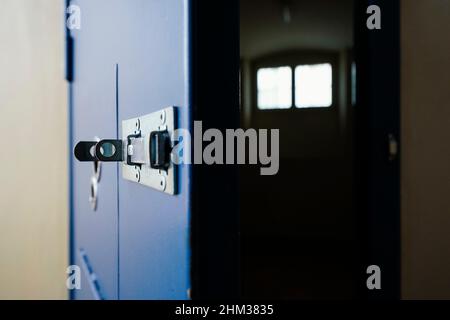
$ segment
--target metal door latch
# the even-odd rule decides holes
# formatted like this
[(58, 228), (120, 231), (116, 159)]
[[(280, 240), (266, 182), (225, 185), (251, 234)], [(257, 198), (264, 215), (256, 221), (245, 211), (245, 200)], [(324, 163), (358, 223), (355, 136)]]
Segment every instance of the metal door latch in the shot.
[(398, 142), (394, 134), (388, 134), (388, 145), (389, 161), (393, 161), (397, 158), (398, 154)]
[(176, 194), (177, 190), (176, 185), (176, 168), (171, 160), (171, 152), (174, 145), (174, 141), (173, 137), (175, 129), (176, 107), (170, 107), (159, 111), (140, 117), (122, 121), (122, 139), (108, 139), (97, 141), (80, 141), (76, 146), (74, 152), (75, 156), (79, 161), (122, 162), (122, 174), (123, 178), (151, 187), (169, 194)]

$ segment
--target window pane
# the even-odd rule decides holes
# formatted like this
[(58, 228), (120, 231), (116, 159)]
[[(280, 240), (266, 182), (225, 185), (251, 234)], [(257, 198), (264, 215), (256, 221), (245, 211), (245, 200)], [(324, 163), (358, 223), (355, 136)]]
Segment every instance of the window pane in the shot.
[(332, 69), (331, 64), (317, 64), (315, 65), (300, 65), (295, 68), (295, 95), (296, 107), (300, 108), (323, 107), (330, 107), (332, 104)]
[(257, 105), (259, 109), (284, 109), (292, 107), (292, 68), (284, 66), (283, 67), (271, 68), (262, 68), (257, 70)]

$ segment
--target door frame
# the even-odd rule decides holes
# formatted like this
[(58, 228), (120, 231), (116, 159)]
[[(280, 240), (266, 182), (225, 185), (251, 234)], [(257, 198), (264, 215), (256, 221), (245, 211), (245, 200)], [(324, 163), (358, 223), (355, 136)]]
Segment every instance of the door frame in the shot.
[[(359, 296), (368, 299), (400, 299), (401, 275), (401, 255), (400, 192), (400, 153), (393, 159), (389, 160), (389, 133), (394, 136), (398, 144), (400, 140), (400, 0), (355, 0), (355, 49), (356, 83), (355, 126), (356, 159), (356, 212), (360, 242), (359, 248), (361, 281), (359, 285)], [(366, 26), (368, 5), (377, 4), (381, 10), (381, 30), (369, 30)], [(378, 265), (381, 270), (381, 290), (368, 290), (366, 283), (368, 276), (365, 269), (370, 265)]]
[[(202, 165), (192, 165), (191, 238), (191, 269), (192, 299), (236, 298), (239, 296), (239, 243), (238, 176), (237, 165)], [(238, 128), (240, 123), (239, 108), (239, 0), (191, 0), (191, 52), (192, 114), (191, 120), (202, 120), (203, 130), (214, 128), (221, 130)]]

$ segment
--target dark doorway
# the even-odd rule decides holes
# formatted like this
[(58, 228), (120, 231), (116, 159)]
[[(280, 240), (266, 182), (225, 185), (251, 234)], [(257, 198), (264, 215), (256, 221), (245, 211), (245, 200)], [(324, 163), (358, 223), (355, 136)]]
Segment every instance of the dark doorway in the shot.
[(246, 298), (283, 298), (320, 299), (352, 298), (357, 296), (358, 242), (357, 223), (355, 211), (354, 131), (354, 116), (353, 38), (353, 24), (354, 5), (353, 0), (334, 1), (326, 0), (240, 0), (241, 106), (241, 123), (243, 127), (280, 129), (280, 168), (278, 174), (271, 176), (260, 176), (257, 168), (242, 166), (240, 172), (242, 295)]

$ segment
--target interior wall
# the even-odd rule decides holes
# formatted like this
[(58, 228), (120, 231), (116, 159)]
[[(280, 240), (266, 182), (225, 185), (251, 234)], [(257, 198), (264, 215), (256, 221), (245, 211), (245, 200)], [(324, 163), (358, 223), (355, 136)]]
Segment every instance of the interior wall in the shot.
[(402, 20), (401, 24), (402, 32), (402, 164), (402, 298), (413, 299), (450, 299), (450, 195), (450, 110), (449, 106), (450, 100), (450, 41), (448, 41), (450, 29), (450, 2), (441, 0), (404, 0), (401, 2)]
[[(241, 56), (250, 59), (258, 56), (289, 49), (309, 49), (338, 50), (353, 46), (353, 0), (297, 0), (293, 1), (273, 0), (240, 0), (240, 48)], [(287, 24), (283, 19), (283, 3), (289, 3), (291, 21)]]
[(0, 299), (65, 299), (67, 295), (65, 284), (68, 261), (67, 140), (67, 112), (66, 85), (64, 79), (64, 0), (1, 0), (0, 8), (0, 164)]
[[(314, 159), (322, 157), (339, 157), (342, 152), (342, 136), (346, 136), (351, 126), (350, 122), (351, 112), (348, 99), (348, 85), (351, 51), (353, 44), (353, 0), (343, 0), (338, 2), (331, 0), (300, 0), (289, 2), (290, 22), (286, 23), (283, 19), (283, 3), (288, 3), (281, 0), (240, 0), (240, 44), (242, 87), (242, 123), (243, 127), (278, 128), (283, 132), (280, 141), (280, 149), (281, 157)], [(252, 73), (251, 64), (261, 58), (287, 52), (297, 52), (305, 54), (312, 51), (328, 52), (336, 55), (338, 60), (336, 66), (338, 70), (338, 96), (333, 107), (328, 109), (303, 110), (294, 114), (290, 112), (256, 112), (256, 102), (252, 94)]]

